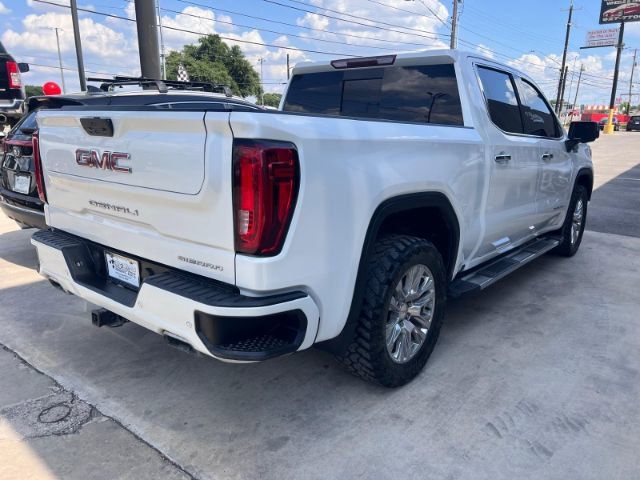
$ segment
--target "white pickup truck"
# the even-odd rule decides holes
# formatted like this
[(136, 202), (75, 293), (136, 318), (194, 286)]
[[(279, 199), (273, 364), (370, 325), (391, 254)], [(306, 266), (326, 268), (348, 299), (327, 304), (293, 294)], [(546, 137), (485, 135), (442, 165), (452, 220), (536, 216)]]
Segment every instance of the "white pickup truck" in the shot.
[(575, 122), (567, 135), (533, 80), (512, 68), (466, 52), (434, 51), (298, 65), (294, 70), (279, 111), (263, 111), (225, 102), (224, 95), (186, 102), (170, 91), (103, 95), (76, 103), (61, 97), (56, 108), (40, 111), (35, 142), (37, 180), (50, 229), (36, 232), (31, 240), (38, 252), (40, 273), (57, 286), (103, 308), (92, 312), (96, 325), (116, 325), (127, 319), (165, 336), (171, 344), (228, 361), (259, 361), (318, 345), (331, 351), (354, 373), (385, 386), (399, 386), (413, 379), (424, 366), (439, 336), (447, 298), (481, 290), (533, 259), (551, 250), (569, 257), (580, 247), (593, 180), (590, 142), (599, 136), (596, 123)]

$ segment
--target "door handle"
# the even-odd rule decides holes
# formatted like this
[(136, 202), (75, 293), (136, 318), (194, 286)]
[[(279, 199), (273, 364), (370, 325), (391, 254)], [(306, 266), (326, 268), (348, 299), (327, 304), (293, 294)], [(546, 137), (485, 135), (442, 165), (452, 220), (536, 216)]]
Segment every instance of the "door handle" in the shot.
[(511, 155), (505, 154), (506, 153), (501, 153), (495, 156), (495, 162), (501, 164), (505, 164), (511, 160)]
[(546, 153), (541, 156), (542, 160), (546, 162), (551, 161), (549, 160), (553, 159), (554, 155), (550, 153)]

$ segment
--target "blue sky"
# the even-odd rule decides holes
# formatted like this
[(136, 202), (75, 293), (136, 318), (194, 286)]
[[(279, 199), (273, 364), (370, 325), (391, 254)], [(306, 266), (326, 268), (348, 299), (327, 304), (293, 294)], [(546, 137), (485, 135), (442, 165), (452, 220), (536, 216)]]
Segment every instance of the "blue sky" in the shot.
[[(371, 55), (446, 46), (448, 41), (451, 0), (160, 0), (166, 48), (170, 50), (196, 41), (199, 35), (187, 32), (217, 33), (240, 45), (258, 70), (259, 58), (264, 58), (264, 83), (267, 91), (281, 91), (286, 78), (286, 53), (290, 54), (292, 64), (300, 61), (336, 58), (345, 55)], [(510, 0), (465, 0), (460, 15), (460, 48), (480, 51), (500, 61), (517, 66), (532, 76), (550, 97), (554, 98), (563, 46), (569, 0), (514, 1)], [(57, 55), (54, 27), (59, 28), (67, 91), (78, 89), (75, 57), (69, 9), (30, 0), (0, 0), (0, 40), (18, 59), (32, 63), (32, 72), (25, 75), (25, 82), (38, 85), (48, 80), (61, 81), (57, 68)], [(81, 22), (87, 75), (139, 74), (135, 27), (134, 22), (83, 12)], [(574, 89), (581, 63), (585, 68), (579, 103), (608, 103), (616, 51), (612, 48), (581, 50), (587, 30), (598, 29), (599, 0), (577, 0), (568, 61)], [(79, 0), (80, 7), (117, 16), (134, 19), (132, 0)], [(620, 90), (628, 93), (633, 48), (640, 46), (640, 23), (628, 25), (625, 50), (622, 62)], [(69, 0), (46, 0), (67, 6)], [(640, 86), (640, 71), (637, 77)]]

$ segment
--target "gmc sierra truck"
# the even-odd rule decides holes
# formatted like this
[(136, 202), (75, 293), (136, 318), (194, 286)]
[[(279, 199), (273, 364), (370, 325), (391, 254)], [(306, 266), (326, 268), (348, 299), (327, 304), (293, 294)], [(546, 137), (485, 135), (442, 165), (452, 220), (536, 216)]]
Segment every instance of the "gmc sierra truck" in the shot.
[(145, 105), (131, 106), (136, 94), (107, 94), (92, 103), (68, 104), (40, 111), (34, 143), (37, 182), (49, 228), (32, 235), (39, 258), (39, 272), (55, 285), (100, 307), (92, 312), (96, 325), (117, 325), (128, 319), (164, 336), (173, 345), (232, 362), (260, 361), (316, 346), (332, 351), (354, 374), (388, 387), (403, 385), (419, 374), (436, 344), (448, 299), (481, 290), (546, 252), (572, 257), (580, 246), (594, 179), (589, 143), (599, 136), (597, 123), (576, 122), (567, 135), (538, 87), (530, 78), (512, 68), (473, 54), (447, 50), (301, 64), (294, 69), (279, 111), (258, 111), (226, 104), (219, 99), (186, 103), (166, 92), (141, 92)]

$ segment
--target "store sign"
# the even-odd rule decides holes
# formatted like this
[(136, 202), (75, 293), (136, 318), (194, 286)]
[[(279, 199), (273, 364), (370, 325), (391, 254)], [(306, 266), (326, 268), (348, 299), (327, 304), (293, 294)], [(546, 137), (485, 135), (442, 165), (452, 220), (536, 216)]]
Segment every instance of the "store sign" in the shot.
[(605, 24), (627, 22), (633, 22), (640, 21), (640, 0), (602, 0), (600, 19), (600, 24)]
[(586, 44), (584, 48), (594, 48), (601, 47), (616, 46), (618, 40), (619, 32), (619, 28), (612, 29), (594, 30), (587, 32), (586, 40)]

